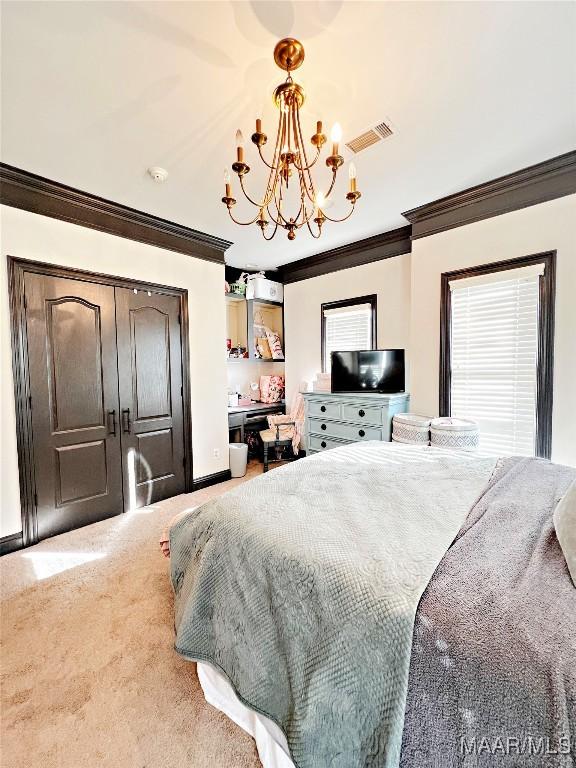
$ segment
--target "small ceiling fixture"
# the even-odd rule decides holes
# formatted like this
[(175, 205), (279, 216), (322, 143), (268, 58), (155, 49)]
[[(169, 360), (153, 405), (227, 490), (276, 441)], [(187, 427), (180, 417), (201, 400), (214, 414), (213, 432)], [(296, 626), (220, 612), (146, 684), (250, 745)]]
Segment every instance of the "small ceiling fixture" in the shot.
[(165, 182), (168, 177), (168, 170), (158, 166), (154, 166), (147, 169), (147, 172), (152, 179), (157, 183), (161, 183)]
[[(244, 222), (237, 220), (232, 213), (232, 207), (237, 203), (232, 194), (231, 176), (227, 168), (224, 173), (225, 195), (222, 199), (234, 223), (246, 226), (256, 223), (266, 240), (272, 240), (279, 227), (287, 230), (288, 240), (294, 240), (297, 230), (306, 226), (314, 238), (320, 238), (324, 221), (341, 222), (350, 217), (361, 194), (356, 188), (356, 170), (353, 163), (349, 164), (349, 190), (345, 197), (352, 206), (348, 214), (338, 219), (329, 217), (324, 210), (327, 200), (333, 191), (338, 171), (345, 161), (338, 151), (343, 132), (337, 122), (333, 127), (331, 134), (332, 152), (324, 161), (331, 172), (325, 193), (318, 188), (310, 171), (319, 159), (326, 137), (322, 132), (322, 121), (316, 123), (316, 133), (309, 139), (315, 150), (313, 159), (309, 162), (300, 124), (300, 109), (305, 99), (304, 89), (292, 80), (291, 72), (301, 66), (305, 55), (303, 46), (297, 39), (285, 38), (275, 46), (274, 58), (277, 65), (288, 73), (286, 80), (275, 89), (273, 96), (280, 113), (273, 153), (270, 163), (265, 159), (262, 148), (267, 142), (267, 136), (262, 131), (261, 119), (256, 119), (256, 130), (251, 137), (265, 166), (269, 169), (268, 179), (263, 196), (256, 200), (246, 192), (244, 177), (250, 170), (244, 159), (244, 141), (239, 129), (236, 134), (237, 158), (231, 169), (237, 174), (242, 192), (248, 201), (258, 209), (257, 215), (251, 220)], [(268, 237), (265, 231), (271, 220), (274, 225)], [(291, 216), (285, 209), (292, 204)]]

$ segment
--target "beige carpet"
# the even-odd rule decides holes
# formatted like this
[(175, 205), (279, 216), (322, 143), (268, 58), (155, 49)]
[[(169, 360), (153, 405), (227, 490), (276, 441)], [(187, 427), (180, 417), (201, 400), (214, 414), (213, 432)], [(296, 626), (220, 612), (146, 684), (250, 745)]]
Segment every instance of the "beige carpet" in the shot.
[[(168, 561), (161, 556), (158, 544), (160, 531), (178, 510), (196, 506), (241, 481), (233, 481), (173, 499), (42, 542), (37, 546), (1, 558), (2, 600), (1, 628), (2, 640), (2, 730), (0, 765), (4, 768), (84, 768), (95, 766), (122, 768), (258, 768), (260, 764), (252, 739), (204, 701), (194, 666), (173, 652), (173, 622), (172, 593), (168, 577)], [(250, 475), (260, 470), (251, 466)]]

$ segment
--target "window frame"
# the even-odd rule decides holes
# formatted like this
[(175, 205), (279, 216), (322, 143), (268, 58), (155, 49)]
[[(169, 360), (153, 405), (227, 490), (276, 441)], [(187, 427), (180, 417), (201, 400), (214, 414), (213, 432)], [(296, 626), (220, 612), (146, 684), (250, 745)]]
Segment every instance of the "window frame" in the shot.
[(554, 344), (556, 261), (556, 250), (545, 252), (502, 261), (488, 263), (473, 267), (441, 273), (440, 332), (439, 403), (440, 416), (451, 416), (451, 293), (449, 283), (459, 279), (540, 264), (545, 264), (544, 274), (539, 277), (538, 338), (535, 449), (535, 456), (549, 459), (551, 455), (552, 439)]
[(377, 294), (372, 294), (364, 296), (356, 297), (348, 299), (321, 303), (321, 368), (322, 372), (326, 372), (326, 362), (325, 358), (326, 346), (326, 323), (325, 310), (338, 309), (358, 305), (369, 304), (371, 308), (371, 345), (370, 349), (374, 350), (378, 348), (377, 345)]

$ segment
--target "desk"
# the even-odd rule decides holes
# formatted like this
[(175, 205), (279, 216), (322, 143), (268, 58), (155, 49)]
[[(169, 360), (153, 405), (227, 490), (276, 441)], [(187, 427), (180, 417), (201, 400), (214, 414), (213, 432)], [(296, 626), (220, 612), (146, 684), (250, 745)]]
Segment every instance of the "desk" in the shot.
[(239, 432), (240, 437), (239, 442), (245, 442), (245, 429), (252, 429), (256, 431), (268, 428), (267, 416), (273, 414), (281, 414), (285, 413), (285, 400), (271, 404), (258, 402), (245, 406), (228, 407), (228, 414), (229, 432)]

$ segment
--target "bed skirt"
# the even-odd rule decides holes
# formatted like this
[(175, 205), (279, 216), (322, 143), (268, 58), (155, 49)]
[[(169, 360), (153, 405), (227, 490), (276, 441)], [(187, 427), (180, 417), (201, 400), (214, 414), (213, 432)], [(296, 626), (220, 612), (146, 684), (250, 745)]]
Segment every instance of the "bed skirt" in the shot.
[(245, 731), (254, 738), (261, 763), (264, 768), (295, 768), (294, 764), (290, 758), (285, 736), (277, 725), (268, 718), (245, 706), (236, 696), (232, 687), (224, 675), (208, 663), (197, 662), (197, 670), (198, 678), (207, 702), (223, 713)]

